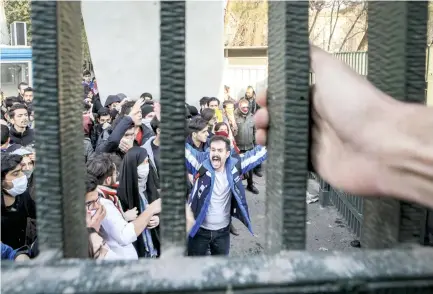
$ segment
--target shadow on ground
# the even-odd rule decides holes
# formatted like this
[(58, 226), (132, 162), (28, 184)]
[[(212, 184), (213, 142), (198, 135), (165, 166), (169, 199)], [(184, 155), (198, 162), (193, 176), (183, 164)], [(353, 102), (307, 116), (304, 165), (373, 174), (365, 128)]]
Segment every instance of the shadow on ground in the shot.
[[(350, 246), (350, 241), (357, 239), (349, 230), (344, 221), (333, 207), (321, 208), (318, 202), (306, 204), (308, 212), (306, 225), (307, 227), (307, 250), (312, 251), (326, 251), (337, 250), (341, 251), (356, 250), (360, 250)], [(259, 178), (255, 177), (256, 186), (260, 191), (260, 195), (255, 195), (247, 191), (247, 197), (252, 223), (252, 227), (255, 235), (253, 236), (243, 224), (236, 219), (233, 219), (233, 223), (240, 234), (239, 236), (231, 236), (231, 244), (230, 255), (235, 256), (250, 256), (265, 253), (265, 241), (266, 235), (265, 230), (266, 226), (265, 205), (265, 178)]]

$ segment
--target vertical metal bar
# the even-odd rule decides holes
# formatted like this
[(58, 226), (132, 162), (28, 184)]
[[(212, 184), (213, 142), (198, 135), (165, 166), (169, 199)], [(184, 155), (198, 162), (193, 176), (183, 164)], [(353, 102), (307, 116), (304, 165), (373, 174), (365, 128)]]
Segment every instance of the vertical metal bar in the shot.
[(185, 25), (186, 1), (162, 1), (160, 5), (161, 29), (161, 53), (160, 57), (161, 67), (160, 71), (161, 105), (162, 112), (161, 117), (161, 153), (161, 170), (163, 209), (161, 216), (162, 250), (164, 255), (182, 255), (184, 251), (186, 238), (185, 225), (185, 195), (186, 187), (184, 139), (185, 125)]
[(267, 245), (269, 252), (292, 249), (305, 249), (306, 191), (306, 181), (308, 173), (309, 129), (309, 54), (308, 25), (308, 2), (302, 1), (270, 1), (269, 6), (269, 78), (268, 101), (270, 115), (270, 128), (268, 140), (269, 150), (267, 185), (267, 194), (266, 201), (268, 230)]
[(36, 191), (38, 236), (41, 250), (53, 249), (63, 253), (63, 257), (87, 257), (87, 241), (85, 229), (84, 190), (84, 179), (82, 119), (81, 105), (82, 97), (80, 92), (81, 68), (81, 17), (80, 2), (32, 1), (33, 62), (35, 94), (36, 140), (37, 161), (35, 173), (36, 183)]
[[(369, 29), (368, 33), (369, 41), (369, 69), (368, 78), (379, 88), (396, 99), (409, 102), (422, 103), (424, 99), (425, 81), (424, 77), (427, 18), (427, 2), (414, 2), (410, 1), (392, 2), (381, 2), (374, 1), (369, 2), (368, 13)], [(362, 243), (363, 247), (370, 248), (385, 248), (393, 245), (398, 242), (419, 242), (421, 231), (421, 221), (424, 215), (424, 209), (414, 204), (387, 199), (381, 199), (365, 198), (364, 203), (364, 217)]]

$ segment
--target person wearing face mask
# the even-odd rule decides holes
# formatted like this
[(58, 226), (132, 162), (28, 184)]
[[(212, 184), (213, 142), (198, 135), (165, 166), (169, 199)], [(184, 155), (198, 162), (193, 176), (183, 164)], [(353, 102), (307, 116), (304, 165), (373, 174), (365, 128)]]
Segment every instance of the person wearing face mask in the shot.
[[(147, 152), (144, 148), (134, 147), (128, 151), (123, 160), (120, 173), (120, 177), (118, 191), (118, 196), (124, 210), (128, 210), (138, 206), (140, 214), (146, 211), (161, 200), (159, 199), (149, 203), (146, 193), (147, 181), (149, 173), (149, 160)], [(156, 212), (149, 220), (147, 227), (141, 232), (141, 236), (138, 236), (135, 246), (139, 257), (147, 257), (154, 258), (159, 256), (160, 252), (159, 232), (157, 228), (159, 225), (159, 217)], [(152, 229), (154, 232), (152, 235)]]
[[(149, 104), (145, 104), (141, 106), (142, 116), (142, 124), (148, 128), (150, 130), (152, 130), (150, 123), (152, 120), (154, 116), (155, 118), (154, 106)], [(153, 134), (153, 131), (152, 132)]]
[(34, 198), (35, 200), (34, 195), (35, 195), (34, 190), (35, 187), (33, 179), (33, 175), (35, 160), (35, 153), (32, 147), (23, 147), (21, 146), (20, 148), (10, 153), (22, 156), (22, 161), (21, 163), (22, 171), (26, 176), (28, 180), (28, 191), (33, 200)]
[[(251, 112), (250, 113), (249, 102), (245, 99), (241, 99), (239, 102), (239, 107), (234, 114), (237, 125), (237, 130), (234, 134), (236, 142), (241, 154), (248, 152), (250, 150), (254, 149), (255, 145), (255, 127), (254, 118)], [(254, 186), (253, 177), (253, 172), (252, 170), (246, 175), (247, 179), (247, 189), (254, 194), (259, 194), (259, 190)]]
[[(123, 159), (128, 150), (134, 146), (142, 146), (149, 138), (153, 136), (153, 131), (144, 125), (142, 123), (142, 113), (141, 108), (144, 104), (144, 100), (140, 99), (135, 102), (129, 101), (122, 106), (122, 110), (118, 118), (112, 123), (112, 131), (106, 140), (102, 140), (96, 149), (96, 153), (108, 153), (115, 154), (119, 159)], [(120, 166), (118, 166), (118, 167), (120, 171)]]
[(21, 164), (22, 160), (22, 156), (14, 154), (3, 153), (1, 157), (1, 206), (2, 210), (1, 217), (1, 241), (15, 249), (29, 244), (26, 237), (27, 231), (28, 218), (36, 219), (36, 207), (27, 190), (28, 181), (26, 175), (23, 173)]
[(98, 110), (96, 118), (95, 123), (91, 132), (90, 133), (90, 140), (93, 148), (95, 151), (97, 144), (103, 140), (107, 140), (110, 133), (104, 131), (112, 127), (111, 126), (111, 117), (110, 112), (108, 108), (103, 107)]

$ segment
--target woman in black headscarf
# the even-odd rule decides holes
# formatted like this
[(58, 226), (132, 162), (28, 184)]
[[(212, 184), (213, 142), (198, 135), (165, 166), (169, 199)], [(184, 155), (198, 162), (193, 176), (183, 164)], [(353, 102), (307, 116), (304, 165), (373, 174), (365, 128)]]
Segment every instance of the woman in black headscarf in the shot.
[[(146, 193), (146, 189), (149, 172), (149, 162), (148, 155), (145, 149), (140, 147), (132, 147), (125, 155), (121, 165), (120, 174), (119, 185), (117, 193), (124, 211), (126, 211), (135, 207), (139, 208), (139, 213), (142, 213), (146, 208), (149, 203)], [(134, 244), (136, 248), (139, 257), (158, 257), (160, 252), (159, 229), (159, 216), (154, 216), (149, 223), (149, 227), (145, 229), (141, 235)]]

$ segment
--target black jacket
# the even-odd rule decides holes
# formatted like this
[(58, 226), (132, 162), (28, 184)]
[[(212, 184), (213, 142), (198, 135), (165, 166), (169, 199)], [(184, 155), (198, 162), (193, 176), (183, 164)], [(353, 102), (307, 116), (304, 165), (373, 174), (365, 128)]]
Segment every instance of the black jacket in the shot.
[(25, 131), (22, 133), (18, 132), (14, 127), (15, 126), (11, 126), (10, 131), (10, 138), (11, 144), (13, 143), (18, 144), (24, 146), (33, 146), (34, 144), (34, 130), (27, 127)]
[[(123, 159), (124, 153), (119, 149), (119, 145), (121, 140), (125, 134), (128, 129), (133, 125), (133, 120), (128, 116), (124, 116), (126, 117), (121, 118), (119, 122), (115, 125), (114, 129), (108, 129), (104, 131), (102, 137), (106, 137), (107, 133), (110, 133), (106, 140), (101, 140), (96, 148), (96, 153), (114, 153), (118, 156)], [(141, 127), (143, 134), (141, 142), (134, 141), (134, 146), (142, 146), (150, 137), (154, 136), (153, 131), (143, 124)]]

